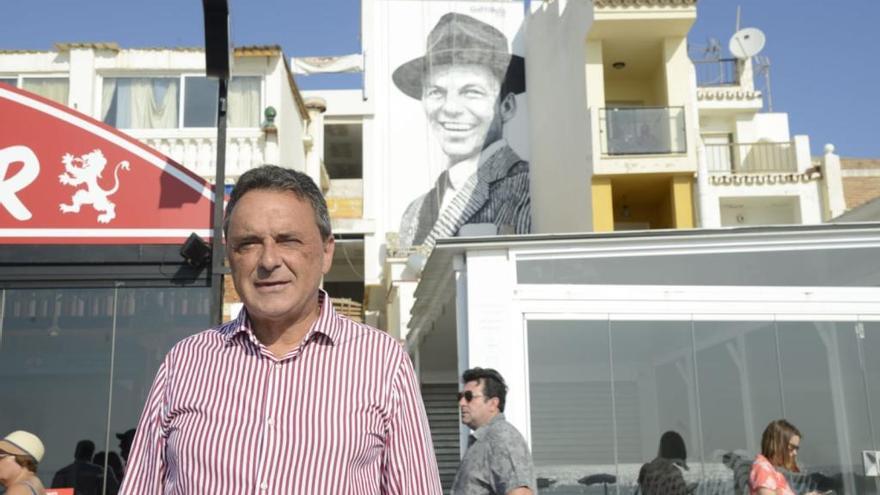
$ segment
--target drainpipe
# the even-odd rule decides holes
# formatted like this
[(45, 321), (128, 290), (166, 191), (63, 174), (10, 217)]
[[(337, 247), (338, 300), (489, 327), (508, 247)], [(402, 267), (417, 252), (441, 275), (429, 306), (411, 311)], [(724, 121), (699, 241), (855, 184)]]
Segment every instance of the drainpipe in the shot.
[(321, 187), (322, 191), (326, 193), (329, 188), (329, 178), (326, 173), (323, 163), (324, 141), (324, 126), (323, 115), (327, 107), (326, 101), (322, 98), (318, 97), (311, 97), (305, 100), (305, 106), (308, 112), (310, 122), (308, 128), (308, 138), (310, 141), (310, 147), (306, 159), (306, 168), (305, 172)]

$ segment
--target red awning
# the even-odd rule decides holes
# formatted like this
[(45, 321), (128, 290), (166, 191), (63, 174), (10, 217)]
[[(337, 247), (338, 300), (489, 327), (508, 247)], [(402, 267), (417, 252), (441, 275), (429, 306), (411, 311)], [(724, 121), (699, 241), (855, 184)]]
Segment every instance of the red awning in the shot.
[(59, 104), (24, 91), (0, 83), (0, 244), (155, 244), (178, 243), (194, 232), (208, 240), (211, 236), (213, 191), (211, 185), (176, 162), (114, 128)]

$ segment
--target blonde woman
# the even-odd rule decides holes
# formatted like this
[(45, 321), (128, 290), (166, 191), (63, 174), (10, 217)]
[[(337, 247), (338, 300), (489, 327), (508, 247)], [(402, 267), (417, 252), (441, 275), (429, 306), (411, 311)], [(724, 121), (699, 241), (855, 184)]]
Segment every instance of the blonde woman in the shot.
[(36, 474), (38, 463), (42, 460), (45, 450), (42, 442), (37, 436), (25, 431), (14, 431), (0, 441), (0, 485), (4, 486), (6, 490), (5, 495), (45, 495), (46, 491)]
[[(768, 424), (763, 433), (761, 443), (761, 454), (757, 456), (752, 466), (749, 479), (749, 495), (796, 495), (778, 468), (783, 468), (791, 472), (797, 473), (801, 472), (796, 461), (802, 436), (800, 432), (795, 426), (784, 419), (779, 419)], [(817, 495), (819, 492), (809, 492), (809, 494)]]

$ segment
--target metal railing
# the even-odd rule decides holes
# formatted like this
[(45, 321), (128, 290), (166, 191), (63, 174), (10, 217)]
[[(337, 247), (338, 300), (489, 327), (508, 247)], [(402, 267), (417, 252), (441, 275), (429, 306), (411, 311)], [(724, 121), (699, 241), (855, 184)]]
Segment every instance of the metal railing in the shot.
[(695, 67), (697, 80), (697, 85), (701, 87), (706, 87), (732, 85), (739, 85), (740, 81), (740, 64), (738, 59), (721, 59), (719, 60), (712, 60), (692, 61)]
[(746, 173), (788, 173), (797, 171), (797, 163), (795, 151), (795, 146), (793, 142), (760, 142), (754, 143), (704, 144), (708, 172), (713, 173), (741, 174)]
[(599, 118), (600, 133), (604, 135), (601, 141), (602, 153), (608, 155), (676, 154), (687, 152), (684, 107), (611, 107), (600, 109)]

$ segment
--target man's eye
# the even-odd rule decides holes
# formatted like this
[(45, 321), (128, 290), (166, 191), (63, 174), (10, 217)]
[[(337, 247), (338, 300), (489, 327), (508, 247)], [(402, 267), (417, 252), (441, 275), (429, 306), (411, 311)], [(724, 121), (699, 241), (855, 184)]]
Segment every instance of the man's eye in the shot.
[(463, 94), (466, 96), (472, 98), (480, 98), (485, 96), (486, 92), (482, 90), (475, 88), (469, 88), (465, 90), (464, 89)]
[(431, 98), (437, 98), (442, 96), (442, 91), (436, 88), (428, 88), (425, 93), (425, 96)]
[(239, 252), (241, 252), (253, 249), (257, 244), (256, 242), (249, 241), (245, 241), (239, 243), (235, 245), (235, 250)]

